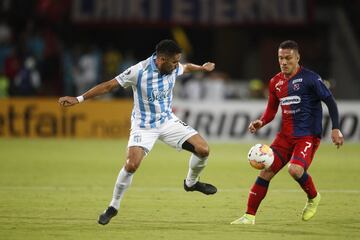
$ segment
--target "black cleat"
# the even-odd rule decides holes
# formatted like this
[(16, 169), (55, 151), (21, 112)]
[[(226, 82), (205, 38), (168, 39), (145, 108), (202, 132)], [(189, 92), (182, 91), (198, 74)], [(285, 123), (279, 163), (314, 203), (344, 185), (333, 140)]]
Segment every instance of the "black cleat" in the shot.
[(114, 207), (110, 206), (111, 207), (108, 207), (104, 213), (99, 216), (98, 223), (102, 225), (105, 225), (109, 223), (111, 219), (112, 218), (117, 215), (118, 211)]
[(208, 195), (215, 194), (217, 192), (217, 188), (216, 187), (212, 185), (207, 183), (203, 183), (199, 181), (194, 185), (190, 187), (189, 188), (186, 184), (186, 180), (184, 180), (184, 187), (185, 191), (198, 191), (204, 194)]

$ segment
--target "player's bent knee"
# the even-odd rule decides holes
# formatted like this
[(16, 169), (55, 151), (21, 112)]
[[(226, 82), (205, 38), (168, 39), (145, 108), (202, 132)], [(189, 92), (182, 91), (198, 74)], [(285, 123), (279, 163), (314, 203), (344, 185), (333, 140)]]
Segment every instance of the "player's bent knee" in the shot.
[(127, 172), (134, 173), (138, 168), (140, 164), (140, 162), (130, 161), (128, 160), (126, 163), (125, 168)]
[(259, 177), (260, 177), (265, 180), (268, 181), (270, 181), (275, 175), (275, 173), (270, 170), (264, 170), (260, 171)]
[(300, 166), (295, 164), (289, 164), (288, 167), (288, 172), (292, 177), (296, 179), (300, 178), (303, 174), (304, 173), (304, 169)]
[(182, 148), (188, 151), (193, 153), (197, 156), (201, 158), (203, 158), (208, 157), (210, 152), (209, 147), (206, 143), (201, 145), (199, 144), (195, 146), (191, 143), (187, 141), (186, 141), (182, 144)]
[(195, 148), (196, 154), (199, 157), (204, 158), (209, 156), (210, 152), (210, 150), (208, 146), (206, 145), (202, 145), (204, 146), (198, 146)]

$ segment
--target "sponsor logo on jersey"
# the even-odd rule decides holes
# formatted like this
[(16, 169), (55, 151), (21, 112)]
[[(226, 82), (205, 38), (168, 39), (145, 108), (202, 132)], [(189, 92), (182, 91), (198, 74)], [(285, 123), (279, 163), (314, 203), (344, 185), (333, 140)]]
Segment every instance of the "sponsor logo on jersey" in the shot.
[(169, 97), (171, 93), (171, 89), (166, 89), (161, 91), (157, 90), (153, 90), (151, 94), (152, 95), (148, 97), (148, 102), (161, 101)]
[(298, 108), (294, 110), (288, 110), (286, 109), (282, 112), (285, 114), (295, 114), (301, 111), (301, 110), (302, 109)]
[(280, 80), (282, 81), (278, 81), (280, 82), (276, 83), (275, 88), (277, 91), (280, 91), (280, 86), (284, 84), (284, 81)]
[(301, 78), (297, 79), (292, 80), (292, 84), (293, 84), (297, 83), (302, 82), (303, 79)]
[(286, 97), (280, 99), (280, 104), (282, 105), (286, 105), (299, 104), (301, 102), (301, 98), (298, 96), (290, 96)]

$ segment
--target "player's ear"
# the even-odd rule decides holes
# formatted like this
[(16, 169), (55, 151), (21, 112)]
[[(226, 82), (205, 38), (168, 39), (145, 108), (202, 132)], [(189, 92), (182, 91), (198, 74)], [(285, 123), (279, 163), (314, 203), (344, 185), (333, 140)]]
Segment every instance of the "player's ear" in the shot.
[(156, 59), (157, 64), (163, 65), (162, 64), (164, 63), (165, 59), (163, 55), (158, 55)]
[(162, 63), (166, 62), (166, 56), (162, 55), (158, 58), (160, 58), (160, 62)]

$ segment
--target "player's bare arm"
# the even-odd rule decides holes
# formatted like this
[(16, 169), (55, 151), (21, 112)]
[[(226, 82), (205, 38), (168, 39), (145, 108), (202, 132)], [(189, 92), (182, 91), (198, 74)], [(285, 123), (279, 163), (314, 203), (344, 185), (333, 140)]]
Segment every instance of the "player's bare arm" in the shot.
[(251, 122), (248, 128), (250, 132), (251, 133), (253, 134), (259, 129), (263, 126), (263, 122), (259, 119), (256, 120)]
[(332, 142), (338, 147), (336, 148), (340, 148), (343, 144), (344, 142), (344, 138), (343, 135), (339, 129), (333, 129), (331, 133)]
[(202, 65), (198, 65), (190, 63), (184, 64), (184, 73), (186, 73), (200, 71), (210, 72), (214, 70), (215, 68), (215, 63), (209, 62), (207, 62)]
[[(86, 92), (82, 95), (83, 99), (83, 100), (90, 99), (94, 97), (102, 95), (112, 91), (114, 89), (118, 87), (119, 85), (116, 79), (112, 79), (112, 80), (107, 81), (97, 85)], [(65, 107), (69, 107), (75, 105), (79, 103), (79, 99), (76, 97), (69, 96), (65, 96), (60, 98), (59, 99), (58, 101), (61, 106)]]

